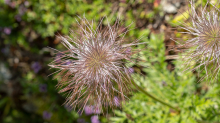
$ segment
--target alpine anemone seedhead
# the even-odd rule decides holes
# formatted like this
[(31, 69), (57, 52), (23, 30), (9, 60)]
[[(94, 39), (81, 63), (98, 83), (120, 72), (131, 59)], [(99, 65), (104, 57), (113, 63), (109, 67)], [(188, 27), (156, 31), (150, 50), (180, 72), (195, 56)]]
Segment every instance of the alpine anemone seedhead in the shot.
[[(188, 69), (197, 70), (195, 69), (205, 70), (206, 74), (202, 79), (206, 78), (211, 80), (215, 80), (219, 72), (220, 62), (219, 60), (220, 56), (220, 22), (219, 9), (214, 5), (209, 2), (204, 7), (197, 11), (194, 5), (192, 0), (190, 1), (191, 9), (189, 10), (190, 20), (190, 25), (185, 24), (185, 27), (181, 27), (188, 32), (183, 32), (189, 34), (193, 36), (193, 38), (189, 38), (183, 45), (180, 45), (180, 47), (185, 47), (190, 48), (187, 50), (187, 54), (184, 58), (185, 61), (187, 61)], [(193, 67), (192, 68), (191, 63), (193, 60), (197, 64)]]
[(67, 98), (65, 103), (75, 108), (76, 106), (80, 107), (80, 110), (83, 110), (86, 105), (92, 105), (97, 109), (102, 110), (102, 106), (110, 107), (112, 108), (116, 107), (114, 100), (115, 96), (119, 97), (123, 101), (125, 101), (127, 95), (131, 89), (131, 74), (126, 66), (126, 61), (131, 61), (131, 55), (135, 53), (131, 48), (132, 45), (136, 45), (137, 40), (129, 44), (125, 44), (123, 37), (124, 33), (120, 33), (118, 29), (118, 21), (112, 26), (108, 25), (103, 29), (101, 25), (101, 21), (95, 31), (93, 28), (93, 25), (90, 25), (87, 19), (83, 18), (84, 19), (80, 19), (82, 23), (78, 23), (80, 31), (76, 34), (72, 32), (72, 37), (66, 36), (60, 36), (62, 43), (67, 49), (66, 51), (58, 51), (54, 61), (48, 65), (51, 67), (59, 69), (56, 77), (58, 80), (58, 86), (61, 90), (59, 92), (67, 92)]

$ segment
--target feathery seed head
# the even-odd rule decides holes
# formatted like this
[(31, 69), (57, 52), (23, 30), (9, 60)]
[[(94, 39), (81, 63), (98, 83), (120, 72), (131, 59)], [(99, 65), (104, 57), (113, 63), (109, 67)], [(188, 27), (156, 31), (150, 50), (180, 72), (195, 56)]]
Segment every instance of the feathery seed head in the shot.
[[(193, 68), (190, 66), (191, 61), (195, 61), (198, 64), (192, 69), (194, 70), (198, 68), (203, 69), (205, 69), (206, 73), (206, 77), (208, 77), (208, 79), (216, 79), (219, 69), (220, 62), (219, 60), (220, 54), (219, 49), (220, 51), (220, 24), (219, 9), (214, 5), (209, 2), (200, 10), (198, 11), (197, 12), (192, 0), (190, 1), (191, 9), (189, 10), (190, 20), (190, 25), (185, 24), (185, 27), (181, 27), (188, 32), (183, 32), (193, 36), (193, 38), (189, 38), (183, 45), (179, 45), (178, 47), (187, 47), (191, 49), (188, 49), (187, 54), (183, 59), (187, 61), (187, 65), (189, 65), (189, 69)], [(208, 9), (208, 5), (209, 7), (211, 4), (211, 9)]]
[(61, 88), (60, 92), (67, 92), (67, 96), (66, 103), (70, 105), (75, 108), (77, 105), (81, 107), (82, 111), (86, 105), (93, 105), (97, 109), (102, 109), (102, 106), (109, 106), (112, 108), (116, 107), (114, 101), (115, 96), (119, 97), (123, 102), (127, 97), (125, 95), (129, 93), (131, 84), (130, 83), (132, 78), (131, 77), (127, 67), (126, 68), (125, 60), (131, 61), (131, 55), (135, 53), (131, 48), (132, 45), (137, 45), (135, 41), (129, 44), (125, 44), (123, 37), (119, 36), (127, 32), (121, 34), (118, 31), (118, 21), (112, 26), (108, 25), (103, 29), (100, 22), (99, 26), (94, 30), (87, 20), (84, 18), (80, 20), (84, 23), (82, 24), (78, 24), (81, 31), (78, 36), (72, 32), (73, 38), (68, 36), (64, 37), (60, 36), (62, 43), (68, 50), (62, 52), (58, 51), (58, 55), (55, 59), (49, 66), (53, 68), (58, 68), (58, 74), (55, 76), (58, 80), (58, 87)]

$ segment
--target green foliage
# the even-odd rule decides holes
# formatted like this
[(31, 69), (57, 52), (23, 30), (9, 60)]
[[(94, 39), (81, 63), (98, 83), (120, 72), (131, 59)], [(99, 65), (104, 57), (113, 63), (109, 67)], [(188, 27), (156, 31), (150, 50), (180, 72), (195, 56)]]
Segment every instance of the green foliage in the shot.
[[(27, 0), (12, 0), (8, 3), (4, 0), (0, 0), (0, 49), (1, 47), (0, 59), (4, 64), (13, 77), (8, 80), (0, 79), (0, 122), (6, 123), (35, 122), (49, 122), (58, 123), (63, 122), (68, 123), (77, 122), (77, 118), (82, 118), (91, 123), (91, 115), (88, 116), (84, 114), (80, 115), (73, 110), (70, 111), (63, 106), (65, 95), (58, 94), (55, 86), (58, 81), (52, 80), (53, 76), (47, 76), (52, 72), (48, 70), (47, 64), (52, 60), (52, 55), (45, 47), (55, 47), (62, 50), (62, 47), (55, 35), (65, 35), (69, 33), (70, 29), (77, 30), (77, 24), (78, 16), (81, 17), (85, 16), (89, 21), (93, 21), (95, 27), (102, 17), (107, 16), (112, 25), (116, 19), (120, 14), (121, 27), (130, 27), (125, 40), (133, 41), (139, 39), (148, 46), (140, 45), (137, 49), (145, 49), (136, 57), (141, 59), (137, 64), (131, 63), (130, 66), (134, 66), (136, 72), (133, 76), (136, 83), (157, 97), (181, 109), (181, 114), (151, 99), (140, 92), (135, 92), (128, 103), (124, 104), (123, 111), (115, 110), (115, 115), (109, 113), (112, 122), (121, 123), (123, 122), (140, 123), (150, 122), (155, 123), (174, 123), (179, 122), (186, 123), (192, 123), (202, 121), (210, 122), (219, 121), (219, 111), (220, 105), (219, 94), (220, 86), (216, 84), (211, 86), (200, 83), (196, 83), (197, 81), (196, 76), (191, 72), (182, 72), (185, 66), (181, 66), (182, 61), (174, 61), (175, 68), (172, 72), (167, 69), (168, 63), (165, 56), (164, 34), (157, 35), (152, 33), (161, 29), (152, 29), (153, 24), (165, 15), (160, 6), (154, 6), (155, 0), (125, 0), (125, 2), (116, 0)], [(181, 15), (174, 16), (172, 20), (170, 16), (171, 20), (164, 23), (175, 26), (180, 24), (184, 17)], [(41, 70), (36, 74), (31, 66), (36, 61), (41, 63)], [(51, 119), (43, 119), (43, 111), (47, 111), (52, 113)], [(47, 91), (42, 93), (38, 87), (42, 84), (47, 85)], [(99, 119), (103, 122), (109, 122), (106, 116), (100, 115)], [(199, 0), (197, 4), (204, 4), (208, 0)], [(103, 20), (103, 27), (107, 24), (107, 20)], [(4, 74), (0, 73), (2, 78), (7, 78)], [(7, 53), (2, 53), (2, 49), (6, 49)], [(179, 34), (178, 38), (185, 38)], [(4, 32), (7, 27), (9, 32)], [(1, 67), (0, 71), (2, 73), (3, 67)]]
[[(65, 34), (69, 34), (69, 29), (76, 24), (76, 20), (74, 19), (78, 16), (77, 15), (81, 16), (86, 13), (89, 13), (87, 17), (87, 14), (86, 16), (88, 20), (94, 20), (96, 23), (100, 18), (110, 14), (111, 10), (108, 7), (112, 5), (110, 4), (105, 5), (104, 1), (100, 1), (98, 0), (93, 2), (93, 4), (89, 4), (86, 2), (73, 0), (63, 1), (57, 0), (53, 1), (49, 1), (41, 0), (38, 2), (30, 2), (33, 7), (33, 9), (27, 12), (27, 13), (25, 17), (26, 21), (31, 24), (33, 29), (38, 33), (44, 37), (50, 36), (54, 36), (55, 32), (61, 30), (61, 33)], [(106, 9), (103, 8), (106, 7)]]
[(196, 83), (196, 79), (194, 74), (190, 72), (182, 72), (185, 66), (181, 66), (182, 61), (174, 61), (175, 69), (172, 71), (167, 70), (167, 65), (165, 55), (165, 47), (163, 41), (164, 40), (163, 35), (158, 35), (152, 34), (148, 42), (148, 50), (145, 50), (140, 53), (140, 57), (143, 62), (138, 63), (143, 66), (148, 65), (148, 67), (143, 69), (144, 75), (136, 73), (133, 75), (135, 82), (145, 89), (147, 91), (155, 96), (160, 99), (178, 108), (182, 111), (180, 113), (152, 99), (140, 92), (136, 92), (130, 100), (123, 107), (123, 111), (115, 111), (116, 117), (112, 117), (110, 121), (117, 123), (124, 123), (122, 122), (135, 123), (174, 123), (178, 122), (181, 123), (196, 123), (201, 121), (218, 122), (220, 121), (219, 114), (219, 108), (220, 104), (219, 95), (220, 86), (216, 84), (209, 88), (204, 84), (200, 83)]

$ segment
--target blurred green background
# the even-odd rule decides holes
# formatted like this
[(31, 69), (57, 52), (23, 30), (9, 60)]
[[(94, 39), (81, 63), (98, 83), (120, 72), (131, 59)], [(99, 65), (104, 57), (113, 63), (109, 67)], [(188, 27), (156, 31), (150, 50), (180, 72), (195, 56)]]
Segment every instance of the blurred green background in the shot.
[[(119, 123), (195, 123), (199, 122), (204, 123), (216, 123), (220, 122), (220, 91), (220, 85), (216, 84), (209, 85), (205, 82), (197, 83), (203, 73), (200, 75), (187, 71), (183, 72), (184, 66), (180, 65), (184, 62), (178, 60), (178, 53), (170, 50), (169, 47), (175, 46), (175, 41), (170, 39), (186, 38), (186, 35), (179, 33), (177, 28), (181, 23), (186, 21), (188, 17), (186, 12), (189, 4), (184, 0), (83, 0), (0, 0), (0, 123), (42, 123), (106, 123), (110, 122)], [(104, 115), (94, 111), (92, 107), (87, 106), (82, 114), (77, 112), (79, 109), (73, 110), (67, 105), (63, 104), (65, 101), (65, 95), (59, 94), (56, 88), (57, 80), (53, 80), (53, 75), (47, 76), (56, 71), (49, 69), (48, 64), (53, 60), (54, 52), (47, 47), (55, 48), (62, 51), (65, 50), (56, 35), (68, 35), (70, 30), (77, 30), (77, 22), (78, 16), (82, 17), (85, 16), (90, 22), (93, 21), (95, 25), (104, 17), (109, 18), (112, 25), (119, 16), (120, 18), (120, 30), (126, 27), (130, 30), (125, 37), (125, 40), (132, 41), (138, 39), (142, 42), (148, 43), (134, 48), (143, 49), (138, 55), (139, 60), (134, 64), (128, 64), (133, 73), (132, 75), (136, 83), (152, 94), (165, 101), (180, 108), (181, 112), (179, 113), (153, 100), (140, 92), (136, 91), (130, 96), (130, 100), (124, 104), (122, 109), (118, 109), (111, 111)], [(206, 0), (197, 0), (195, 5), (205, 5)], [(107, 24), (107, 20), (103, 20), (103, 27)], [(116, 98), (115, 103), (120, 100)], [(216, 2), (217, 0), (211, 1)]]

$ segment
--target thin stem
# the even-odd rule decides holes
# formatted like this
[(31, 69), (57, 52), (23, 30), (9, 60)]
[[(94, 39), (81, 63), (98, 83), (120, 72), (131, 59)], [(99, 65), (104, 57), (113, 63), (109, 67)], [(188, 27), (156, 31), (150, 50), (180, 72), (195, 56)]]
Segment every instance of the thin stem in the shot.
[(180, 113), (180, 109), (169, 104), (157, 98), (146, 91), (142, 88), (143, 87), (138, 86), (133, 80), (131, 81), (134, 86), (140, 91), (142, 92), (149, 97), (155, 100), (156, 101), (157, 101), (175, 110), (179, 112), (177, 113)]

